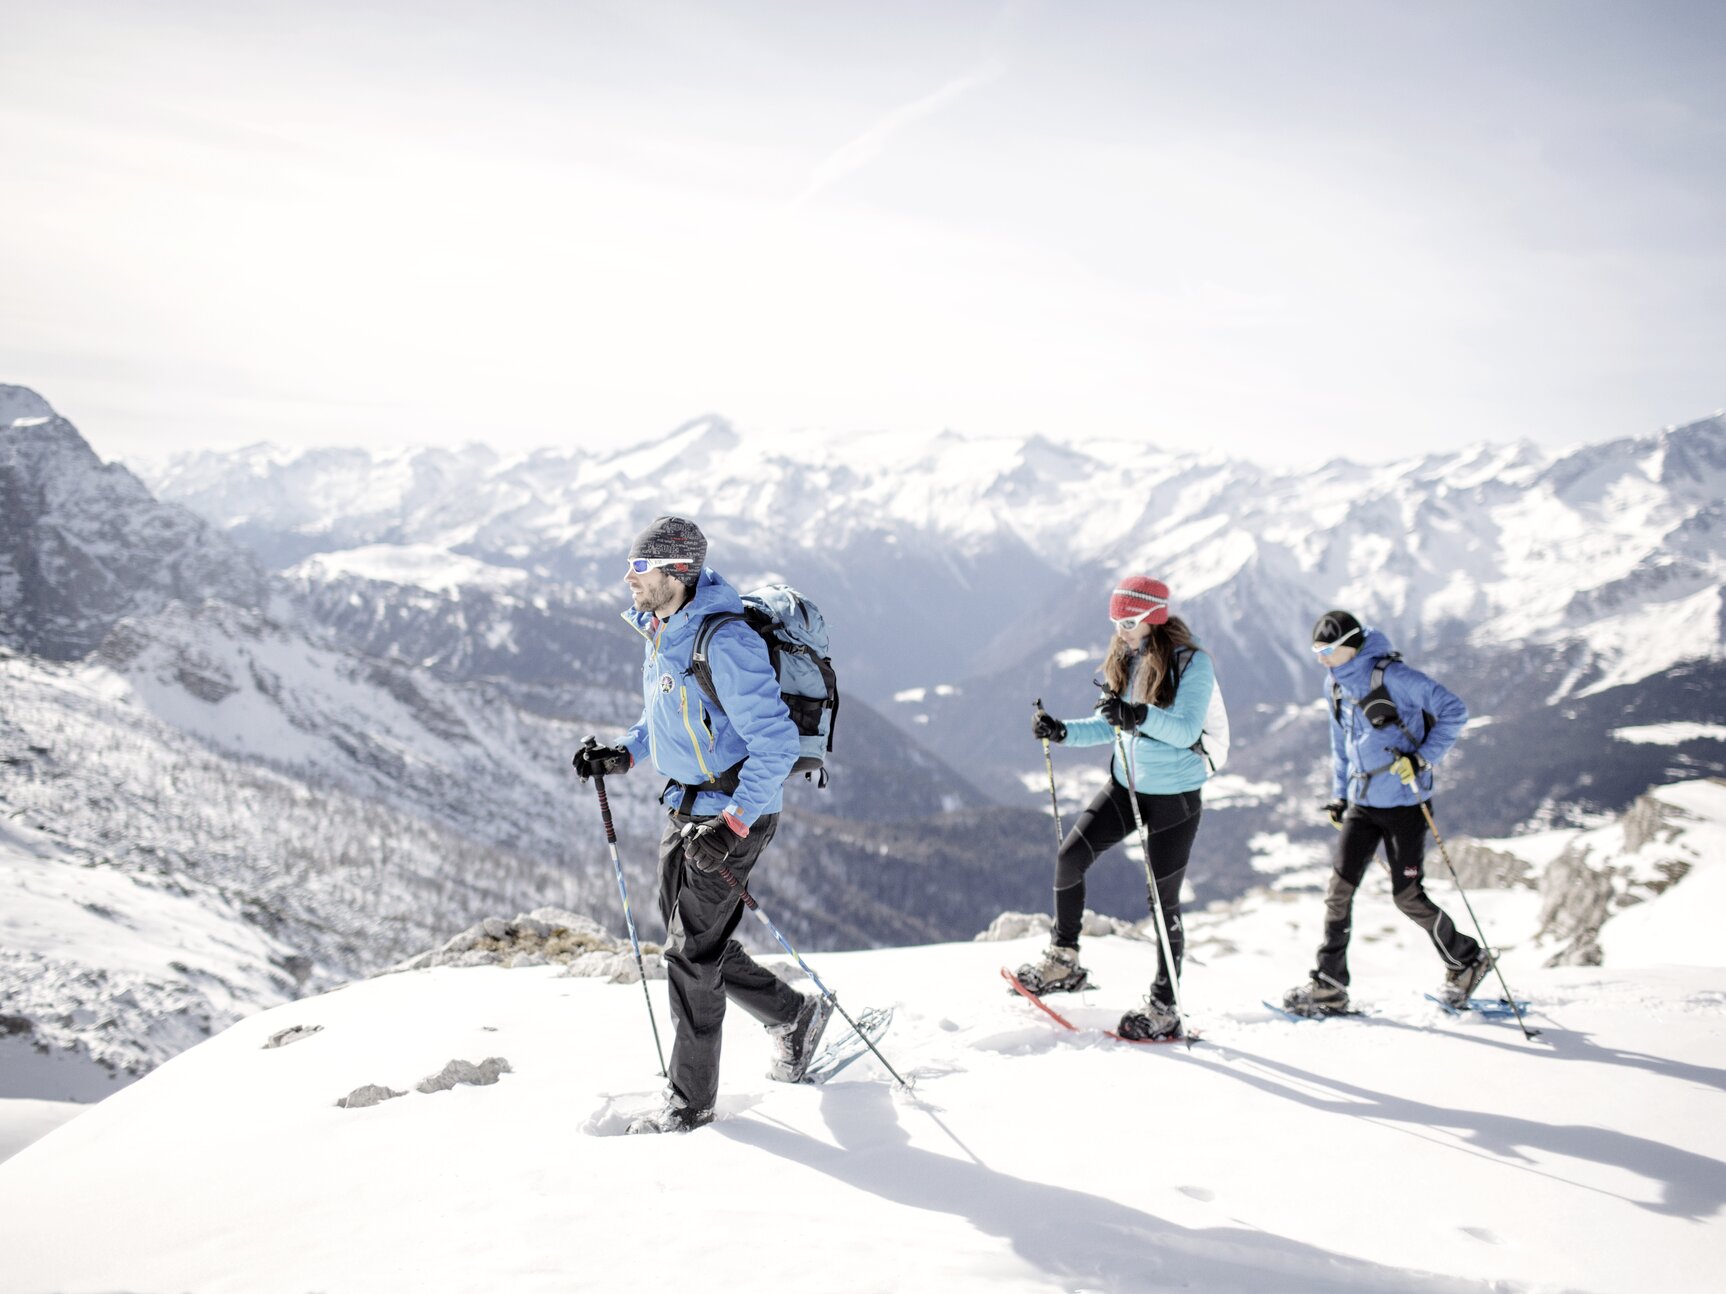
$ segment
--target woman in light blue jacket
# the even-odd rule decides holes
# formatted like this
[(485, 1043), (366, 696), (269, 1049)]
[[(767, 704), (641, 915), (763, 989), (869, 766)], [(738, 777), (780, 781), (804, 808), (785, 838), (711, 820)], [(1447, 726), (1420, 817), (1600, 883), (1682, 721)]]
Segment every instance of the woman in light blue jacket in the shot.
[[(1178, 977), (1184, 940), (1180, 912), (1180, 890), (1201, 817), (1200, 789), (1208, 777), (1206, 761), (1197, 750), (1214, 685), (1213, 665), (1181, 619), (1169, 616), (1167, 585), (1137, 574), (1120, 580), (1108, 604), (1115, 632), (1104, 665), (1105, 689), (1094, 716), (1062, 722), (1038, 708), (1033, 723), (1033, 736), (1076, 746), (1110, 743), (1124, 736), (1125, 764), (1117, 747), (1110, 782), (1083, 812), (1063, 842), (1055, 865), (1053, 938), (1041, 961), (1019, 968), (1018, 980), (1033, 993), (1075, 991), (1088, 985), (1088, 972), (1079, 964), (1078, 949), (1085, 894), (1084, 876), (1096, 858), (1136, 830), (1131, 794), (1136, 792), (1138, 814), (1148, 832), (1150, 864), (1166, 926), (1174, 976)], [(1181, 1036), (1171, 969), (1159, 958), (1158, 972), (1143, 1006), (1124, 1015), (1117, 1031), (1133, 1040), (1151, 1040)]]

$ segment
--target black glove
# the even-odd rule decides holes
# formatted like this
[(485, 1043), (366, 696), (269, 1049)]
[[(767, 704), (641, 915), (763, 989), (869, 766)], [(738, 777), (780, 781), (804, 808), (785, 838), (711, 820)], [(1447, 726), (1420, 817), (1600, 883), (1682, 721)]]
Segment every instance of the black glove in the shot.
[(600, 746), (591, 739), (575, 753), (572, 763), (583, 782), (593, 776), (609, 776), (628, 773), (634, 760), (627, 748), (620, 746)]
[(1096, 711), (1111, 727), (1126, 730), (1134, 730), (1140, 726), (1148, 714), (1148, 704), (1128, 702), (1113, 692), (1105, 692), (1096, 705)]
[(1348, 807), (1347, 800), (1334, 799), (1323, 805), (1322, 810), (1327, 816), (1332, 826), (1339, 831), (1342, 829), (1344, 816)]
[(1032, 732), (1034, 738), (1060, 743), (1065, 741), (1067, 733), (1066, 724), (1055, 718), (1046, 711), (1039, 700), (1035, 704)]
[(1409, 752), (1398, 756), (1389, 767), (1389, 771), (1411, 788), (1416, 787), (1420, 772), (1428, 766), (1417, 753)]
[(727, 865), (734, 847), (741, 839), (721, 816), (699, 823), (689, 823), (681, 832), (685, 859), (691, 866), (704, 873), (714, 873)]

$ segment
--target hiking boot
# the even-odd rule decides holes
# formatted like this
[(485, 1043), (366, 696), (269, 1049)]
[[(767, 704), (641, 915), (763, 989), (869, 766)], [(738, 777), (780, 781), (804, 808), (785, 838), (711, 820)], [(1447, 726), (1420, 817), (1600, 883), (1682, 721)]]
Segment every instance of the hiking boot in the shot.
[(1120, 1037), (1132, 1041), (1149, 1041), (1181, 1038), (1183, 1034), (1180, 1018), (1171, 1005), (1147, 998), (1144, 1005), (1123, 1015), (1116, 1030)]
[(1439, 990), (1438, 996), (1443, 1003), (1454, 1008), (1465, 1007), (1474, 990), (1492, 970), (1495, 959), (1489, 950), (1483, 948), (1473, 962), (1465, 966), (1447, 971), (1444, 983)]
[(1349, 1010), (1349, 997), (1345, 988), (1314, 976), (1304, 983), (1288, 991), (1283, 997), (1283, 1007), (1291, 1013), (1305, 1015), (1318, 1015), (1342, 1013)]
[(1032, 993), (1041, 996), (1049, 993), (1078, 991), (1089, 986), (1088, 971), (1079, 965), (1078, 950), (1050, 943), (1039, 962), (1022, 965), (1015, 974), (1019, 983)]
[(791, 1083), (801, 1082), (816, 1051), (821, 1037), (834, 1009), (834, 1003), (824, 995), (807, 996), (792, 1024), (770, 1028), (769, 1033), (773, 1040), (774, 1052), (768, 1075), (773, 1080)]
[(629, 1134), (674, 1133), (686, 1132), (711, 1123), (714, 1117), (713, 1107), (691, 1110), (682, 1097), (673, 1091), (667, 1091), (665, 1105), (658, 1111), (641, 1115), (631, 1120), (625, 1130)]

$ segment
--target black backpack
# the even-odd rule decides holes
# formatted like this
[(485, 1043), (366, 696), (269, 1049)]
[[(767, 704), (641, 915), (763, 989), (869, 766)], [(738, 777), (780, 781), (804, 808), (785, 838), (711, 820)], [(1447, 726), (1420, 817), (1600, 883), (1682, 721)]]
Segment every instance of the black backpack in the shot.
[[(1380, 730), (1393, 726), (1399, 729), (1416, 750), (1422, 741), (1415, 737), (1402, 722), (1394, 700), (1384, 682), (1384, 674), (1389, 663), (1402, 661), (1400, 652), (1391, 652), (1375, 659), (1371, 673), (1369, 691), (1358, 701), (1346, 695), (1333, 675), (1331, 682), (1333, 717), (1340, 726), (1342, 719), (1342, 707), (1345, 699), (1354, 704), (1361, 712), (1371, 726)], [(1424, 731), (1430, 732), (1436, 717), (1423, 709)]]

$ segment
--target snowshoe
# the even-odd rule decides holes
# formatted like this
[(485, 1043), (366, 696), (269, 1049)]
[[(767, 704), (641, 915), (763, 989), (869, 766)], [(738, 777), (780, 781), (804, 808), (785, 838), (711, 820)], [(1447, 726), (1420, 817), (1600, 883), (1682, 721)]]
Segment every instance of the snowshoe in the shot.
[(1183, 1036), (1182, 1023), (1172, 1006), (1148, 999), (1143, 1006), (1122, 1016), (1115, 1033), (1127, 1041), (1157, 1041), (1177, 1039)]
[(807, 996), (795, 1020), (789, 1025), (777, 1027), (769, 1031), (774, 1041), (774, 1053), (768, 1075), (772, 1080), (790, 1083), (802, 1082), (811, 1060), (815, 1055), (821, 1038), (834, 1009), (833, 1002), (824, 995)]
[(1077, 949), (1051, 944), (1045, 951), (1040, 961), (1022, 965), (1015, 974), (1020, 985), (1026, 990), (1038, 996), (1061, 992), (1075, 992), (1091, 987), (1088, 971), (1079, 965)]
[(1290, 990), (1283, 996), (1282, 1009), (1292, 1014), (1312, 1018), (1350, 1013), (1349, 999), (1346, 988), (1315, 976), (1305, 983)]
[(1448, 971), (1437, 996), (1441, 1004), (1459, 1009), (1465, 1007), (1474, 990), (1492, 970), (1495, 959), (1490, 951), (1483, 948), (1474, 961), (1465, 966)]
[(687, 1132), (711, 1123), (714, 1117), (713, 1107), (691, 1110), (684, 1099), (675, 1092), (668, 1092), (665, 1104), (660, 1110), (637, 1116), (628, 1123), (626, 1131), (630, 1135)]

